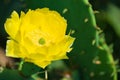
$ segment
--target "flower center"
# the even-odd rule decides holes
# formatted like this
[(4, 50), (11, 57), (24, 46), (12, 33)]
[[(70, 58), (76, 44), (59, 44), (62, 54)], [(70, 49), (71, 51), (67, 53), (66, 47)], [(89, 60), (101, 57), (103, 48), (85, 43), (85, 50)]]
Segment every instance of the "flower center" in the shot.
[(45, 43), (45, 39), (44, 38), (40, 38), (39, 41), (39, 42), (40, 45), (44, 45)]

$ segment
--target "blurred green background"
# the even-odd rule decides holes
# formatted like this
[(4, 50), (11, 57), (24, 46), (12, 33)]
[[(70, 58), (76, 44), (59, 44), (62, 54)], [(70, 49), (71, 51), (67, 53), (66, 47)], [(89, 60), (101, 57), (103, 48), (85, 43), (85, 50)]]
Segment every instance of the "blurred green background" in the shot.
[[(120, 1), (118, 0), (89, 0), (89, 1), (91, 5), (88, 5), (87, 0), (0, 0), (0, 46), (4, 49), (5, 49), (7, 37), (8, 36), (4, 29), (4, 25), (6, 18), (10, 17), (11, 12), (14, 10), (20, 13), (21, 10), (27, 12), (28, 9), (33, 9), (47, 7), (51, 9), (51, 10), (55, 10), (57, 11), (68, 20), (68, 26), (67, 33), (71, 30), (76, 32), (71, 35), (77, 38), (73, 46), (74, 47), (73, 51), (69, 54), (68, 55), (70, 59), (66, 60), (56, 61), (48, 67), (49, 71), (48, 74), (49, 80), (120, 80), (119, 68), (120, 62), (119, 64), (120, 54), (120, 5)], [(2, 71), (1, 69), (0, 76), (0, 80), (8, 80), (44, 80), (39, 78), (45, 78), (44, 73), (44, 70), (30, 63), (25, 63), (21, 72), (17, 71), (16, 68), (12, 69), (11, 70), (11, 66), (9, 66), (10, 69), (6, 68)], [(95, 40), (95, 44), (97, 45), (92, 46), (92, 41), (94, 45), (94, 38)], [(96, 60), (95, 64), (93, 64), (94, 62), (95, 61), (91, 62), (92, 60)], [(18, 58), (17, 61), (15, 58), (15, 62), (19, 62)], [(41, 73), (37, 74), (38, 71), (43, 73)], [(95, 27), (98, 26), (96, 31)], [(88, 24), (83, 24), (86, 22)], [(8, 78), (6, 79), (6, 75)]]

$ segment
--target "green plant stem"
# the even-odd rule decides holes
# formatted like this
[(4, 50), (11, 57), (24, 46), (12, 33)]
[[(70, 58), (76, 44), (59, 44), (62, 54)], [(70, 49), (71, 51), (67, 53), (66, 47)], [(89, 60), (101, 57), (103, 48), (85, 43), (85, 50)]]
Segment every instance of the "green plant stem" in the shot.
[(21, 71), (22, 69), (23, 63), (24, 65), (24, 61), (23, 58), (19, 64), (18, 70)]
[(46, 69), (45, 72), (45, 80), (48, 80), (48, 73)]

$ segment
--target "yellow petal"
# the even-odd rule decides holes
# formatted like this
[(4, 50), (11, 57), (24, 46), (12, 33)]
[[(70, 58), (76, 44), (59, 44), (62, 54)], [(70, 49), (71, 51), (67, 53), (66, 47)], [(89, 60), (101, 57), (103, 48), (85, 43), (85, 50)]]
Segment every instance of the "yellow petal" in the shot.
[(46, 61), (41, 59), (30, 59), (32, 60), (28, 59), (25, 59), (26, 62), (31, 62), (35, 64), (44, 69), (45, 67), (51, 63), (50, 61)]
[[(52, 11), (47, 14), (48, 15), (44, 14), (46, 15), (45, 18), (46, 19), (43, 26), (41, 26), (41, 30), (46, 33), (49, 34), (50, 40), (51, 38), (53, 42), (58, 42), (64, 38), (67, 24), (66, 25), (66, 21), (62, 16), (61, 18), (60, 14), (56, 13), (58, 12)], [(46, 23), (48, 24), (45, 24)]]
[(22, 18), (26, 15), (25, 14), (22, 10), (21, 13), (20, 18)]
[(6, 56), (14, 57), (19, 58), (23, 58), (27, 57), (28, 52), (26, 50), (24, 47), (15, 41), (13, 40), (9, 40), (7, 41), (6, 52)]
[(10, 38), (11, 36), (14, 40), (19, 29), (19, 26), (20, 22), (19, 17), (17, 13), (18, 12), (13, 11), (10, 19), (9, 17), (6, 21), (4, 27), (5, 25), (5, 29), (6, 31), (10, 36)]
[(34, 62), (36, 63), (34, 64), (38, 65), (38, 66), (43, 68), (43, 69), (51, 63), (50, 61), (44, 61), (42, 62), (39, 60)]
[[(19, 57), (16, 53), (20, 51), (18, 51), (14, 53), (14, 49), (15, 51), (14, 47), (17, 47), (18, 48), (18, 45), (15, 45), (15, 42), (12, 40), (7, 40), (6, 52), (6, 56), (15, 57)], [(18, 50), (19, 50), (20, 49), (18, 49)]]
[(59, 43), (55, 44), (50, 47), (49, 46), (48, 52), (50, 53), (46, 54), (49, 56), (49, 59), (54, 60), (64, 59), (68, 59), (68, 56), (67, 58), (66, 53), (70, 51), (71, 50), (71, 46), (73, 43), (75, 39), (76, 38), (69, 37), (71, 36), (66, 35), (66, 37)]
[(39, 8), (35, 10), (36, 12), (43, 13), (44, 14), (49, 13), (49, 8), (45, 8), (39, 9)]

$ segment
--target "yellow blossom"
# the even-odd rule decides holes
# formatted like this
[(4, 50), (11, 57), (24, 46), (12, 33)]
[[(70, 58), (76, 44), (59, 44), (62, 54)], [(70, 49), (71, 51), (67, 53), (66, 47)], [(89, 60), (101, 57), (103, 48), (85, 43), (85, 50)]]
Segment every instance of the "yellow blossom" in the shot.
[(53, 61), (61, 59), (68, 59), (68, 57), (66, 55), (67, 52), (71, 51), (71, 46), (73, 43), (75, 38), (71, 37), (70, 35), (66, 35), (67, 22), (66, 21), (63, 17), (61, 17), (59, 13), (55, 11), (52, 11), (47, 8), (41, 8), (43, 9), (29, 10), (26, 14), (23, 12), (21, 12), (20, 17), (16, 11), (13, 11), (10, 18), (7, 19), (5, 23), (5, 29), (7, 33), (8, 33), (10, 37), (8, 41), (7, 42), (6, 51), (6, 55), (11, 57), (20, 58), (24, 59), (26, 62), (31, 62), (39, 66), (40, 67), (44, 68), (48, 65)]

